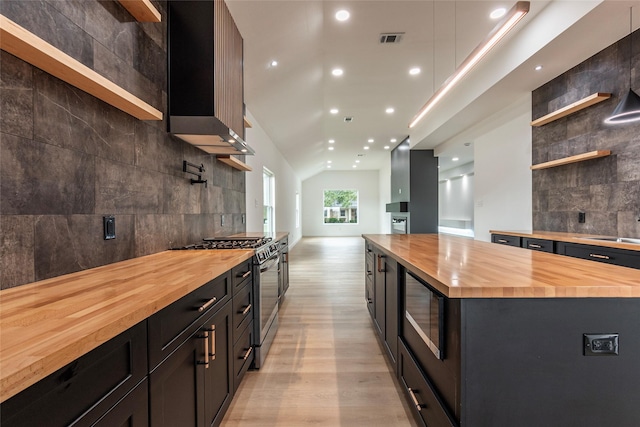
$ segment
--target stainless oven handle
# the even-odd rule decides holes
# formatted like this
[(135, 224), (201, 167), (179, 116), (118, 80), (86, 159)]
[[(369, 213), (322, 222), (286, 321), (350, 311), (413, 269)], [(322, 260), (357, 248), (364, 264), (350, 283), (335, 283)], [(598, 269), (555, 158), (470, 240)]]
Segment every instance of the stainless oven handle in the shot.
[(280, 259), (278, 255), (277, 255), (268, 259), (265, 263), (260, 265), (260, 273), (263, 273), (275, 266), (279, 265), (279, 259)]

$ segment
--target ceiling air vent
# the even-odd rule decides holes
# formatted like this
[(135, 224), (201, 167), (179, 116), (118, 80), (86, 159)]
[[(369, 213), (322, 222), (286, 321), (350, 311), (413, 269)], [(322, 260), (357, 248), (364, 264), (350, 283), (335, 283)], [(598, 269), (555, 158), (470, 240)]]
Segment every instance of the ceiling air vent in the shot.
[(381, 44), (386, 44), (399, 43), (402, 39), (404, 32), (401, 32), (397, 33), (381, 33), (379, 39)]
[(353, 117), (347, 116), (348, 117), (344, 117), (344, 122), (347, 123), (351, 123), (353, 121)]

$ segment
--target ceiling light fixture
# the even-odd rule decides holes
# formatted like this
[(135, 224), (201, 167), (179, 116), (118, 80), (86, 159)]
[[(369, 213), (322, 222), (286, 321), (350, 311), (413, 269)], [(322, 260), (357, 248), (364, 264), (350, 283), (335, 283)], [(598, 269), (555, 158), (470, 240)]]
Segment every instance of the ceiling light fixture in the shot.
[(386, 146), (382, 147), (386, 150), (390, 149), (390, 148), (387, 144)]
[(333, 162), (330, 160), (328, 160), (327, 163), (330, 164)]
[(327, 165), (327, 168), (331, 168), (332, 166), (331, 165)]
[(364, 148), (363, 146), (364, 150), (368, 150), (371, 148), (368, 146), (364, 146)]
[(414, 67), (409, 70), (409, 74), (412, 75), (416, 75), (420, 74), (421, 70), (419, 67)]
[(343, 74), (343, 70), (339, 68), (336, 68), (332, 70), (332, 75), (337, 76), (342, 76)]
[(640, 96), (633, 91), (631, 87), (632, 81), (632, 39), (633, 35), (632, 26), (632, 6), (630, 10), (629, 54), (629, 90), (625, 96), (623, 97), (614, 110), (611, 116), (604, 120), (604, 123), (609, 124), (617, 124), (633, 122), (640, 120)]
[(395, 138), (393, 138), (389, 140), (391, 141), (389, 142), (393, 143), (397, 142), (397, 139)]
[(332, 151), (335, 149), (333, 148), (335, 147), (331, 146), (327, 148), (329, 149), (328, 150)]
[(360, 160), (355, 160), (355, 163), (360, 163)]
[(488, 35), (483, 42), (478, 45), (436, 92), (431, 97), (419, 111), (409, 124), (409, 128), (413, 128), (470, 70), (508, 33), (528, 12), (530, 4), (528, 1), (519, 1), (514, 6), (503, 18)]
[(367, 142), (369, 143), (373, 143), (374, 141), (374, 139), (373, 138), (369, 138)]
[(331, 114), (338, 114), (339, 110), (335, 108), (332, 108), (330, 111)]
[(355, 168), (358, 166), (354, 164), (352, 167)]
[(392, 114), (395, 110), (393, 109), (395, 108), (390, 107), (386, 108), (385, 112), (388, 114)]
[(334, 144), (335, 142), (335, 140), (334, 139), (330, 139), (328, 142), (331, 144)]
[(452, 161), (457, 162), (455, 161), (459, 161), (459, 158), (458, 157), (454, 157), (453, 156)]
[(504, 16), (506, 12), (506, 8), (497, 8), (490, 13), (490, 18), (493, 19), (498, 19)]
[(336, 12), (335, 17), (337, 20), (342, 22), (348, 20), (350, 16), (350, 13), (346, 10), (338, 10), (340, 11)]
[(537, 65), (535, 68), (536, 71), (538, 71), (542, 70), (543, 66), (541, 65)]
[(278, 61), (274, 60), (272, 62), (271, 60), (270, 66), (273, 67), (277, 67), (278, 63)]

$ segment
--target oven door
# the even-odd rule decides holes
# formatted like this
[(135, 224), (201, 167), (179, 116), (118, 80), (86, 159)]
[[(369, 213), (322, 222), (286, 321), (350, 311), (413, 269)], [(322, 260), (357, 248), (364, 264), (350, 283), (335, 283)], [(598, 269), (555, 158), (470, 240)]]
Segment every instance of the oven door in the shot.
[(259, 266), (259, 288), (256, 293), (259, 299), (258, 306), (260, 314), (260, 342), (262, 344), (277, 313), (278, 307), (278, 296), (279, 264), (280, 256), (277, 254), (271, 257)]

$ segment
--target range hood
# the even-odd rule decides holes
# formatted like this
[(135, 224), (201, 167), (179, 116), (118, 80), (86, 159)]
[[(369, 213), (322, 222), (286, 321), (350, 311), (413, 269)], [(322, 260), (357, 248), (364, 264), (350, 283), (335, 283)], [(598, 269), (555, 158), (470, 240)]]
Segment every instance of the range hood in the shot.
[(169, 112), (168, 129), (170, 133), (210, 154), (239, 155), (256, 154), (244, 140), (245, 129), (244, 122), (243, 41), (224, 0), (198, 0), (194, 1), (168, 1), (168, 98)]

